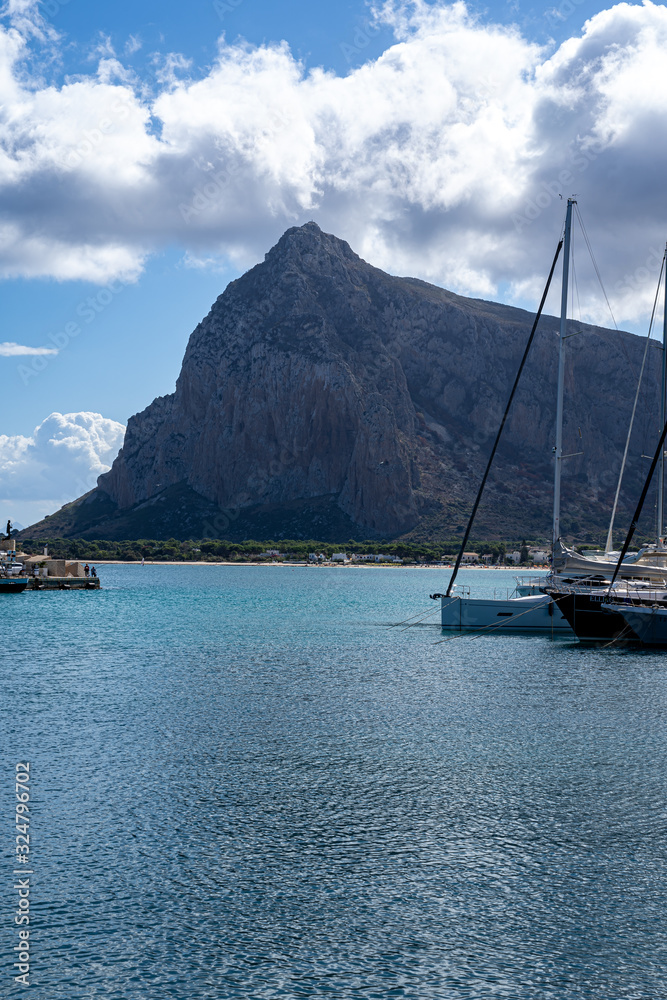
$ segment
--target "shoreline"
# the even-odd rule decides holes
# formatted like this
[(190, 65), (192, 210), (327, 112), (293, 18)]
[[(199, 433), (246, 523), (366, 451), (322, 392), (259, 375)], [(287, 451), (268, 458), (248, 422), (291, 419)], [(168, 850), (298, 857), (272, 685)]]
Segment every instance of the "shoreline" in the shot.
[[(150, 566), (237, 566), (288, 568), (330, 569), (437, 569), (453, 569), (454, 564), (421, 564), (415, 563), (405, 564), (361, 563), (340, 563), (314, 564), (302, 562), (291, 563), (228, 561), (219, 560), (213, 561), (207, 561), (157, 560), (153, 561), (145, 560), (143, 567)], [(504, 571), (508, 570), (513, 571), (532, 572), (547, 571), (549, 567), (541, 566), (487, 566), (480, 565), (460, 567), (461, 570)], [(142, 567), (142, 563), (136, 560), (87, 560), (92, 565), (98, 566), (111, 565), (124, 565)]]

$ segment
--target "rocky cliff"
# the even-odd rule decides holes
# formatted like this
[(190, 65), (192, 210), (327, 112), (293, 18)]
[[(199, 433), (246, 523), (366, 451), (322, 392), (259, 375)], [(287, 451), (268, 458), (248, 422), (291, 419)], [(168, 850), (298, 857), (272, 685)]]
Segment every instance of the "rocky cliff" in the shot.
[[(461, 297), (418, 280), (393, 277), (365, 263), (344, 242), (310, 224), (288, 230), (260, 264), (229, 285), (191, 335), (174, 394), (157, 399), (129, 421), (124, 445), (110, 472), (100, 478), (96, 491), (25, 533), (95, 537), (346, 537), (444, 536), (458, 533), (466, 518), (534, 317), (514, 308)], [(569, 339), (565, 438), (567, 451), (580, 454), (566, 462), (563, 510), (566, 530), (597, 531), (607, 521), (644, 343), (638, 337), (576, 323)], [(558, 321), (546, 316), (542, 321), (479, 517), (475, 535), (549, 535)], [(626, 488), (626, 506), (633, 502), (642, 468), (639, 456), (652, 442), (658, 369), (657, 351), (651, 352), (644, 407), (647, 418), (639, 421)]]

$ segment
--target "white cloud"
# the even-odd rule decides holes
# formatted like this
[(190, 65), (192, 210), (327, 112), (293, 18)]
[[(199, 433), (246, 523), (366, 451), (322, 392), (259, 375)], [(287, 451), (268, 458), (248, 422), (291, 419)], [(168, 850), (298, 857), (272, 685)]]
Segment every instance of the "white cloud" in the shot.
[(125, 53), (129, 55), (133, 55), (142, 48), (142, 41), (139, 36), (131, 34), (125, 44), (124, 49)]
[(84, 412), (63, 414), (54, 412), (39, 424), (31, 435), (0, 436), (0, 503), (11, 515), (27, 525), (93, 488), (98, 476), (109, 469), (122, 444), (125, 430), (123, 425), (96, 413)]
[(54, 348), (38, 347), (32, 347), (20, 345), (14, 342), (5, 342), (0, 344), (0, 357), (25, 356), (31, 356), (54, 355), (58, 354), (58, 349)]
[[(220, 40), (217, 62), (199, 77), (178, 53), (163, 57), (148, 88), (105, 49), (95, 74), (52, 85), (26, 79), (25, 60), (36, 46), (53, 44), (45, 34), (35, 36), (35, 4), (12, 0), (13, 22), (0, 31), (0, 205), (0, 275), (132, 280), (139, 274), (147, 255), (169, 244), (181, 244), (189, 262), (229, 258), (242, 267), (257, 261), (287, 226), (313, 219), (342, 237), (370, 261), (393, 272), (421, 276), (467, 294), (534, 298), (543, 278), (564, 210), (558, 195), (576, 193), (618, 316), (632, 321), (648, 311), (654, 290), (653, 258), (666, 237), (664, 178), (667, 161), (667, 93), (661, 82), (667, 39), (667, 8), (647, 1), (642, 6), (621, 3), (592, 17), (581, 33), (550, 53), (527, 41), (518, 31), (475, 20), (463, 4), (387, 1), (375, 14), (393, 29), (397, 42), (383, 54), (343, 77), (318, 69), (307, 73), (285, 44), (256, 47)], [(578, 277), (584, 318), (605, 318), (602, 297), (583, 267)]]

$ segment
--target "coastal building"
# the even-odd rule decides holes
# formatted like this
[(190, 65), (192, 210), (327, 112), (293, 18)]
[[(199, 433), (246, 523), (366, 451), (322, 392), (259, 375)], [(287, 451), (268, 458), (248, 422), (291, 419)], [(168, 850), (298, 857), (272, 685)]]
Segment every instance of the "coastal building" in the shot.
[(528, 551), (530, 561), (537, 565), (547, 565), (550, 560), (550, 553), (544, 549), (532, 547)]
[(22, 556), (22, 561), (29, 576), (38, 576), (44, 578), (52, 577), (63, 578), (85, 578), (85, 572), (83, 562), (60, 559), (46, 558), (42, 555), (32, 555), (30, 556)]

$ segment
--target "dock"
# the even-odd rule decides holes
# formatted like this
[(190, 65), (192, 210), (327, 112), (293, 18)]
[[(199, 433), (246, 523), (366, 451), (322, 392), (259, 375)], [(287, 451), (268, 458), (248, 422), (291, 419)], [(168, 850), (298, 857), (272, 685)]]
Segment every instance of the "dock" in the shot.
[(79, 560), (68, 560), (49, 557), (48, 550), (45, 546), (42, 555), (30, 555), (16, 550), (16, 540), (11, 538), (0, 539), (0, 575), (7, 583), (7, 578), (27, 582), (24, 588), (7, 586), (2, 588), (6, 592), (26, 590), (100, 590), (100, 579), (93, 573), (88, 573), (89, 567)]
[(27, 590), (91, 590), (100, 588), (100, 580), (96, 577), (92, 578), (68, 576), (61, 577), (57, 576), (32, 576), (28, 580)]

